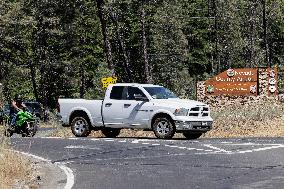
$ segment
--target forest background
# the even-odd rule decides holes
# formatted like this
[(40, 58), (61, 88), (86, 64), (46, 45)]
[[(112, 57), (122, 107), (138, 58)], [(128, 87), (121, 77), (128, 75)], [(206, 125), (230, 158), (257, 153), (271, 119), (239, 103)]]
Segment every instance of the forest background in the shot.
[(234, 68), (284, 66), (284, 0), (150, 0), (14, 0), (1, 0), (0, 5), (0, 80), (2, 91), (1, 95), (8, 101), (17, 93), (23, 94), (26, 99), (36, 100), (49, 107), (54, 108), (59, 97), (95, 99), (103, 97), (101, 78), (110, 76), (114, 74), (119, 78), (119, 82), (131, 82), (160, 84), (171, 89), (182, 97), (195, 98), (195, 89), (197, 80), (204, 80), (231, 67)]

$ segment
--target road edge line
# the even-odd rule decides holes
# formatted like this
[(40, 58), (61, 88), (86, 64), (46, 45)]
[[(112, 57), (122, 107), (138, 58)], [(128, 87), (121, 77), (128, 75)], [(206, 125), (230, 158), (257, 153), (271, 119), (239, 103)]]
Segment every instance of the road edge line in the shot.
[(36, 155), (25, 152), (20, 151), (16, 150), (10, 150), (12, 151), (16, 153), (17, 153), (42, 161), (54, 164), (55, 165), (61, 169), (65, 173), (67, 182), (66, 183), (65, 187), (63, 188), (66, 189), (72, 189), (73, 186), (75, 182), (75, 177), (72, 170), (68, 167), (62, 163), (57, 163), (59, 162), (53, 163), (52, 162), (52, 161)]

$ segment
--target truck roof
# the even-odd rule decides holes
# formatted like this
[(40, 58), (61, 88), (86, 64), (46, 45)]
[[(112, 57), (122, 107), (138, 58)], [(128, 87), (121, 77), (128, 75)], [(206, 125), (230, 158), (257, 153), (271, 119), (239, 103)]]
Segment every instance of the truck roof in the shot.
[(133, 83), (115, 83), (117, 84), (113, 84), (113, 86), (128, 86), (143, 87), (162, 87), (158, 85), (148, 84)]

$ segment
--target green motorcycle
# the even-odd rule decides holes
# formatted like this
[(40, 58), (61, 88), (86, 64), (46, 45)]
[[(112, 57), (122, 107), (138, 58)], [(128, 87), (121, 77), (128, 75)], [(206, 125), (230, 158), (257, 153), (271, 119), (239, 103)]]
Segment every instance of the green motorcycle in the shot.
[(15, 126), (12, 127), (11, 124), (12, 118), (8, 115), (6, 115), (4, 116), (5, 136), (10, 137), (15, 133), (17, 134), (21, 134), (23, 138), (24, 137), (32, 137), (36, 134), (39, 123), (39, 121), (36, 117), (36, 116), (29, 112), (22, 110), (24, 111), (19, 111), (17, 114), (16, 122)]

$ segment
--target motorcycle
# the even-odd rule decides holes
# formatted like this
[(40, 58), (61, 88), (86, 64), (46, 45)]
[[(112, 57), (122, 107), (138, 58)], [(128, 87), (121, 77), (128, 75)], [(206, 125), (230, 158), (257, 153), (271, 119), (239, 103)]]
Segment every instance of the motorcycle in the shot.
[(11, 137), (14, 133), (23, 135), (21, 136), (24, 137), (33, 137), (36, 133), (38, 128), (39, 122), (35, 115), (26, 110), (22, 110), (17, 113), (16, 123), (15, 126), (11, 126), (11, 123), (12, 119), (9, 115), (5, 115), (4, 120), (4, 124), (5, 128), (4, 135), (8, 137)]

